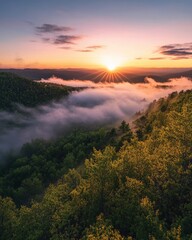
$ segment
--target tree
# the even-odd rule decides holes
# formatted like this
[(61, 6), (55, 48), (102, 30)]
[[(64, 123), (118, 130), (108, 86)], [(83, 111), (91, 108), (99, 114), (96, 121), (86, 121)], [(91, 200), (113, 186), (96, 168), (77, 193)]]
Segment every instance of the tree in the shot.
[(17, 220), (18, 210), (15, 205), (11, 198), (2, 198), (0, 195), (0, 239), (3, 240), (14, 239), (15, 235), (14, 233), (15, 227), (17, 224)]
[(131, 130), (129, 124), (127, 123), (123, 120), (121, 123), (120, 127), (118, 128), (124, 133), (132, 131)]
[(105, 220), (104, 216), (105, 215), (101, 214), (97, 217), (96, 223), (88, 228), (85, 235), (81, 240), (99, 240), (103, 239), (108, 240), (124, 240), (124, 237), (121, 236), (119, 232), (110, 225), (110, 221)]

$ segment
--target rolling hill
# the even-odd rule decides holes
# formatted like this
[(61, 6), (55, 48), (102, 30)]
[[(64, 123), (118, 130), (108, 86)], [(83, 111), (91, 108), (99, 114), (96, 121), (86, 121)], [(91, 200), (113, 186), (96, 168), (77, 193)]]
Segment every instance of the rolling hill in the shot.
[(52, 84), (39, 83), (19, 76), (12, 73), (8, 73), (0, 72), (0, 94), (1, 98), (0, 105), (0, 110), (12, 110), (15, 108), (15, 104), (21, 104), (28, 107), (34, 107), (38, 105), (47, 103), (48, 102), (53, 100), (57, 100), (63, 97), (68, 95), (71, 91), (76, 90), (78, 89), (76, 88), (69, 87), (65, 86), (61, 86)]

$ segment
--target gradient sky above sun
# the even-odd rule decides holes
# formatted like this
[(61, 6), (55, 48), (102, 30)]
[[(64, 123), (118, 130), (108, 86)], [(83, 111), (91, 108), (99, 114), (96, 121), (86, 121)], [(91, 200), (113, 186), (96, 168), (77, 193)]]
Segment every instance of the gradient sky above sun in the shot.
[(0, 68), (54, 68), (77, 67), (98, 67), (107, 66), (113, 68), (117, 66), (128, 67), (132, 66), (137, 67), (192, 67), (192, 0), (186, 0), (89, 0), (35, 0), (31, 1), (21, 0), (0, 0)]

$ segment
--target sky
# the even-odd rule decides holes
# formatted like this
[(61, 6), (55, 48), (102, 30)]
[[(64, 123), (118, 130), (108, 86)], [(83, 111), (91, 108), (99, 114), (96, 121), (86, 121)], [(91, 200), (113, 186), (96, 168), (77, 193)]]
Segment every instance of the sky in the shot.
[(169, 67), (188, 68), (192, 67), (192, 0), (87, 0), (13, 0), (0, 0), (0, 68), (64, 68), (73, 67), (84, 68), (106, 67), (112, 69), (116, 67)]

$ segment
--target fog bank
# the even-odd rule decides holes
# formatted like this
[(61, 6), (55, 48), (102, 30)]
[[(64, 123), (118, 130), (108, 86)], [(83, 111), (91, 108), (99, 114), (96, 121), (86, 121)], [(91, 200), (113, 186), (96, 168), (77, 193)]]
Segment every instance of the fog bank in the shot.
[(119, 83), (94, 83), (90, 81), (69, 80), (67, 81), (55, 78), (50, 79), (41, 81), (55, 83), (71, 86), (82, 87), (88, 87), (81, 91), (71, 93), (68, 97), (63, 99), (58, 102), (53, 102), (47, 105), (37, 107), (35, 109), (18, 106), (18, 111), (14, 113), (0, 112), (0, 155), (2, 155), (10, 150), (19, 149), (24, 143), (29, 142), (33, 139), (40, 138), (49, 139), (67, 131), (77, 126), (90, 126), (94, 127), (99, 126), (103, 126), (109, 124), (115, 124), (123, 120), (129, 121), (129, 120), (135, 112), (145, 109), (149, 103), (155, 99), (166, 96), (171, 92), (184, 90), (192, 88), (192, 81), (186, 78), (172, 79), (168, 82), (164, 83), (158, 83), (150, 78), (145, 78), (146, 84), (131, 84), (127, 82)]

